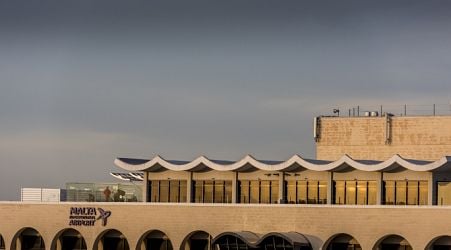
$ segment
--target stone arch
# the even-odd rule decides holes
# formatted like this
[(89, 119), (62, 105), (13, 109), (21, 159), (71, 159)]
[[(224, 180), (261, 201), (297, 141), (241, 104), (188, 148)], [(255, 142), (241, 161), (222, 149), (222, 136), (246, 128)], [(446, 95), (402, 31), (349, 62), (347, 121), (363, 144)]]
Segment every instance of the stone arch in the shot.
[(98, 236), (94, 242), (93, 249), (94, 250), (130, 250), (127, 238), (125, 236), (123, 233), (115, 229), (108, 229), (99, 234)]
[(212, 248), (212, 236), (208, 233), (204, 231), (200, 230), (198, 230), (190, 233), (184, 238), (181, 245), (180, 250), (211, 250)]
[(45, 243), (41, 235), (36, 229), (30, 227), (26, 227), (21, 229), (14, 235), (11, 245), (11, 250), (18, 250), (16, 249), (26, 250), (30, 249), (37, 250), (45, 250)]
[(451, 236), (447, 235), (442, 235), (444, 236), (440, 236), (436, 237), (429, 242), (425, 248), (425, 250), (451, 250)]
[(239, 232), (225, 232), (220, 234), (214, 238), (212, 243), (215, 249), (251, 249), (256, 247), (256, 244), (260, 238), (260, 236), (252, 232), (248, 231), (241, 231)]
[(154, 249), (163, 250), (173, 250), (173, 246), (171, 241), (167, 235), (163, 232), (159, 230), (149, 230), (141, 236), (137, 244), (136, 250), (141, 250)]
[(325, 242), (322, 248), (324, 250), (346, 250), (350, 249), (355, 250), (362, 250), (362, 248), (359, 242), (352, 235), (344, 233), (340, 233), (332, 236)]
[(313, 250), (310, 242), (307, 237), (302, 234), (295, 232), (271, 232), (261, 237), (260, 241), (256, 244), (259, 249), (277, 250), (281, 249), (304, 250)]
[(373, 250), (412, 250), (412, 248), (409, 242), (403, 237), (399, 235), (395, 234), (390, 234), (392, 235), (387, 235), (383, 237), (377, 241), (373, 248)]
[(84, 238), (78, 230), (71, 228), (67, 228), (58, 232), (55, 236), (52, 242), (50, 249), (53, 250), (66, 250), (73, 249), (82, 250), (86, 250), (87, 248), (86, 242)]

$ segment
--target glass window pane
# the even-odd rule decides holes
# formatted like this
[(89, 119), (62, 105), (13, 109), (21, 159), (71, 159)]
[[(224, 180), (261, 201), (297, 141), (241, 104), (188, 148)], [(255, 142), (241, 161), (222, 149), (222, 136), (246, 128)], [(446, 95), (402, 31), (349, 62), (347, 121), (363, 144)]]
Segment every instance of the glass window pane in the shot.
[(225, 183), (225, 193), (224, 202), (227, 203), (231, 203), (232, 201), (232, 181), (227, 181), (223, 182)]
[(326, 204), (327, 202), (327, 181), (319, 181), (319, 203), (322, 204)]
[(405, 181), (396, 181), (396, 205), (406, 205), (406, 201), (407, 187), (407, 182)]
[(308, 198), (307, 200), (308, 204), (317, 204), (318, 202), (318, 181), (309, 181), (307, 182), (308, 188)]
[(356, 181), (346, 181), (346, 190), (345, 188), (346, 194), (346, 204), (356, 204)]
[(278, 203), (279, 197), (279, 181), (271, 181), (271, 203)]
[(249, 193), (250, 193), (249, 181), (240, 181), (240, 202), (243, 203), (249, 203), (250, 201), (250, 197)]
[(395, 182), (393, 181), (384, 181), (384, 192), (385, 196), (384, 199), (384, 203), (388, 205), (394, 205), (395, 203)]
[(377, 182), (375, 181), (368, 181), (368, 191), (367, 204), (370, 205), (376, 205), (377, 201)]
[(214, 184), (212, 180), (207, 180), (205, 181), (204, 182), (204, 203), (213, 203), (213, 184)]
[(195, 203), (203, 203), (203, 181), (199, 180), (195, 180), (194, 183), (195, 188), (194, 197)]
[(170, 202), (179, 202), (179, 181), (177, 180), (171, 180), (170, 183)]
[(335, 199), (334, 203), (337, 204), (345, 204), (345, 182), (343, 181), (335, 181), (335, 193), (334, 195)]
[[(437, 204), (440, 205), (451, 205), (451, 182), (438, 182), (438, 191)], [(420, 190), (421, 188), (421, 182), (420, 184)]]
[(428, 203), (428, 191), (429, 187), (428, 186), (428, 182), (426, 181), (420, 181), (419, 184), (419, 205), (427, 205)]
[(259, 181), (250, 181), (250, 203), (259, 203), (260, 199), (260, 193), (259, 191), (260, 185)]
[(298, 203), (303, 204), (307, 204), (307, 181), (298, 181), (297, 193), (298, 197)]
[(160, 193), (159, 191), (160, 197), (158, 198), (160, 198), (159, 202), (169, 202), (169, 181), (167, 180), (161, 180), (160, 183)]
[(151, 181), (151, 186), (150, 201), (153, 202), (158, 202), (159, 200), (159, 181), (155, 180), (156, 181)]
[(288, 181), (287, 182), (287, 202), (291, 204), (297, 203), (296, 185), (296, 181), (292, 180)]
[(179, 196), (180, 198), (179, 202), (187, 202), (187, 181), (180, 181), (180, 186), (179, 190), (180, 190)]
[(217, 203), (223, 203), (224, 201), (224, 181), (215, 181), (214, 183), (215, 189), (215, 193), (214, 202)]
[(408, 181), (407, 184), (407, 205), (417, 205), (419, 201), (418, 198), (418, 193), (419, 189), (418, 185), (418, 181)]
[(265, 181), (267, 180), (259, 182), (261, 186), (260, 199), (260, 203), (270, 203), (270, 181)]
[(367, 203), (367, 181), (357, 181), (357, 204), (360, 205), (366, 205)]

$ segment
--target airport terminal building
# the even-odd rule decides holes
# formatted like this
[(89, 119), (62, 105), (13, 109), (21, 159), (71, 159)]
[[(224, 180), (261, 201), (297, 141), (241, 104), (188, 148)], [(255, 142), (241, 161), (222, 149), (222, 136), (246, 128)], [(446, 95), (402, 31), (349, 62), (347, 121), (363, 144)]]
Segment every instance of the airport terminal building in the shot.
[(451, 116), (379, 116), (358, 117), (318, 117), (314, 119), (313, 136), (316, 142), (317, 159), (306, 159), (298, 154), (284, 161), (258, 160), (248, 155), (237, 161), (215, 160), (202, 156), (190, 161), (168, 160), (158, 156), (148, 159), (116, 158), (115, 164), (143, 181), (142, 192), (143, 202), (129, 203), (88, 202), (80, 203), (23, 203), (5, 202), (0, 204), (2, 219), (0, 223), (0, 249), (150, 249), (167, 250), (171, 249), (196, 250), (221, 249), (328, 249), (333, 250), (384, 249), (451, 249)]

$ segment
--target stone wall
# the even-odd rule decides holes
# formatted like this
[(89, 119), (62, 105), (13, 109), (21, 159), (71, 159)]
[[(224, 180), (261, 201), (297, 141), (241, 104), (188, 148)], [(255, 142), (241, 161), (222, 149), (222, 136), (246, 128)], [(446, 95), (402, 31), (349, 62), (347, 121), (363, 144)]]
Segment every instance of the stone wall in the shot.
[(39, 203), (31, 204), (5, 202), (0, 204), (0, 233), (6, 241), (6, 249), (10, 249), (12, 239), (16, 233), (25, 227), (31, 227), (37, 230), (42, 236), (48, 250), (57, 233), (69, 227), (69, 212), (71, 207), (100, 207), (111, 212), (107, 225), (103, 226), (98, 222), (93, 226), (77, 226), (72, 228), (77, 229), (86, 240), (88, 249), (92, 249), (96, 238), (107, 229), (116, 229), (123, 233), (129, 243), (131, 249), (135, 249), (140, 237), (150, 230), (160, 230), (166, 234), (172, 242), (174, 249), (179, 249), (184, 238), (193, 231), (202, 230), (210, 234), (214, 237), (223, 232), (230, 231), (251, 231), (255, 233), (284, 232), (294, 231), (305, 234), (313, 245), (313, 249), (321, 249), (324, 243), (336, 234), (343, 233), (351, 235), (360, 243), (363, 249), (372, 249), (376, 242), (385, 236), (395, 234), (402, 236), (412, 245), (413, 249), (423, 249), (434, 238), (444, 235), (451, 235), (451, 223), (445, 218), (451, 218), (451, 207), (362, 206), (292, 205), (240, 205), (176, 204), (152, 204), (72, 203), (50, 204)]
[(446, 155), (451, 155), (451, 116), (428, 116), (406, 117), (397, 117), (395, 116), (388, 119), (385, 117), (323, 117), (319, 118), (318, 132), (319, 136), (316, 146), (317, 159), (328, 160), (336, 160), (346, 154), (355, 159), (385, 160), (396, 154), (398, 154), (405, 158), (420, 160), (428, 160), (435, 161)]

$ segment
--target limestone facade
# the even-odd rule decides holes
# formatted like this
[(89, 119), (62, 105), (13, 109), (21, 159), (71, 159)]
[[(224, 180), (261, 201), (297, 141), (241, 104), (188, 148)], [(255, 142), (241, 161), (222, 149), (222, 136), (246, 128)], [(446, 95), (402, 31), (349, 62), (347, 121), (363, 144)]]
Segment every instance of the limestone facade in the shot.
[[(386, 236), (395, 234), (403, 237), (409, 242), (413, 249), (425, 249), (430, 242), (438, 237), (451, 234), (451, 224), (447, 218), (451, 218), (451, 211), (450, 207), (422, 206), (409, 207), (403, 206), (356, 206), (300, 205), (278, 204), (272, 205), (254, 204), (167, 204), (145, 203), (125, 204), (107, 203), (35, 203), (1, 202), (0, 207), (1, 220), (0, 227), (0, 233), (5, 241), (6, 249), (9, 249), (15, 238), (15, 234), (25, 227), (31, 227), (38, 231), (45, 243), (45, 249), (57, 249), (50, 247), (60, 231), (69, 228), (77, 229), (86, 242), (87, 249), (96, 249), (95, 242), (102, 233), (108, 229), (116, 229), (123, 234), (131, 249), (143, 249), (138, 244), (141, 237), (147, 232), (157, 230), (164, 232), (172, 243), (174, 249), (180, 249), (184, 238), (192, 232), (199, 230), (205, 231), (214, 237), (223, 232), (230, 231), (249, 231), (259, 234), (264, 234), (270, 232), (288, 232), (293, 231), (301, 233), (306, 236), (312, 245), (312, 249), (325, 249), (324, 244), (335, 235), (345, 233), (354, 237), (360, 244), (363, 249), (373, 249), (379, 240)], [(70, 207), (99, 207), (112, 212), (107, 224), (103, 226), (97, 221), (94, 226), (69, 226)]]
[(318, 117), (316, 129), (317, 138), (316, 147), (317, 159), (326, 160), (337, 160), (345, 154), (349, 155), (352, 159), (379, 160), (384, 161), (396, 154), (398, 154), (404, 158), (420, 160), (427, 160), (434, 161), (446, 155), (451, 155), (451, 116), (380, 116), (376, 117)]

